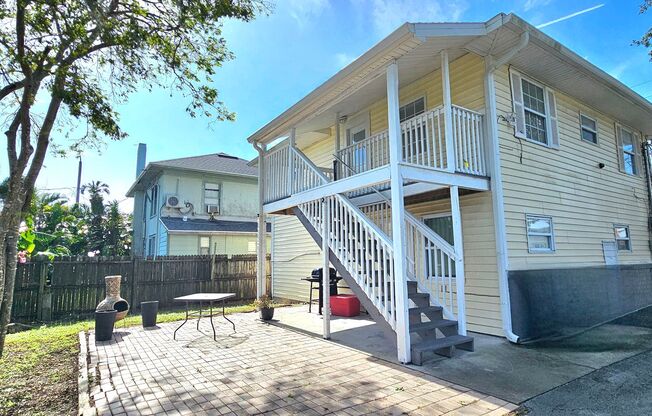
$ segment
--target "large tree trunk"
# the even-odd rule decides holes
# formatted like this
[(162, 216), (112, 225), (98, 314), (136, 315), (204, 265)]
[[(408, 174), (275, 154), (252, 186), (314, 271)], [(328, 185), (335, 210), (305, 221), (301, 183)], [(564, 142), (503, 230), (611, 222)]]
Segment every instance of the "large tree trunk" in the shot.
[(3, 208), (3, 214), (0, 218), (0, 229), (4, 230), (5, 237), (2, 245), (0, 245), (0, 259), (2, 266), (4, 280), (0, 308), (0, 358), (3, 354), (6, 334), (11, 317), (17, 265), (17, 248), (19, 236), (19, 229), (22, 213), (22, 209), (18, 209), (12, 208), (17, 205), (22, 208), (20, 201), (12, 201)]

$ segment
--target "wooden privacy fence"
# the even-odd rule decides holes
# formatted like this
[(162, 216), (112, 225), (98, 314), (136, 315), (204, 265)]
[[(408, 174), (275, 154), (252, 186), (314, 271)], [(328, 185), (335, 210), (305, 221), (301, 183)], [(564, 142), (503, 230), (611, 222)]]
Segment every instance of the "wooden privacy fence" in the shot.
[[(161, 307), (172, 306), (172, 298), (196, 292), (211, 292), (236, 293), (236, 300), (250, 300), (256, 298), (256, 255), (205, 255), (201, 256), (163, 256), (143, 258), (125, 257), (64, 257), (53, 260), (41, 259), (18, 265), (12, 315), (14, 321), (45, 321), (69, 318), (92, 313), (97, 305), (105, 296), (104, 277), (110, 275), (122, 275), (121, 296), (130, 303), (132, 310), (139, 307), (141, 301), (158, 300)], [(267, 288), (271, 294), (270, 261), (269, 255), (266, 262)]]

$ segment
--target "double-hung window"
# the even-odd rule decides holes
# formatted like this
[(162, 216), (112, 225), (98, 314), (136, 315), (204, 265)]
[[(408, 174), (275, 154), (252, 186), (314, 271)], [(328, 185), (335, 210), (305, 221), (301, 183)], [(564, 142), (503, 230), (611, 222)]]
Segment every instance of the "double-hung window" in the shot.
[(425, 113), (425, 99), (426, 98), (422, 97), (418, 99), (404, 105), (399, 108), (399, 112), (400, 122), (402, 122), (421, 114)]
[(554, 236), (552, 218), (548, 216), (536, 215), (531, 215), (527, 214), (526, 219), (527, 238), (528, 246), (528, 251), (532, 253), (551, 253), (555, 251), (554, 242)]
[(158, 200), (158, 185), (154, 185), (150, 190), (150, 217), (154, 217), (157, 213), (159, 203)]
[(206, 255), (210, 254), (210, 237), (206, 236), (200, 236), (199, 239), (199, 254), (202, 255)]
[(510, 71), (514, 112), (513, 126), (516, 137), (546, 146), (555, 148), (559, 146), (559, 139), (555, 96), (552, 90), (532, 80), (526, 78), (516, 71)]
[(150, 235), (148, 239), (147, 255), (150, 256), (154, 256), (156, 252), (155, 248), (156, 242), (156, 235)]
[(580, 121), (581, 137), (583, 140), (597, 145), (597, 120), (590, 117), (584, 114), (580, 113), (579, 117)]
[(220, 185), (215, 183), (208, 183), (208, 182), (204, 184), (204, 201), (205, 213), (210, 214), (220, 214)]
[(614, 225), (614, 235), (616, 242), (618, 252), (619, 251), (631, 251), (631, 242), (629, 226), (625, 225)]
[(639, 156), (639, 142), (638, 135), (632, 130), (624, 126), (617, 124), (616, 129), (618, 147), (619, 157), (619, 165), (622, 172), (631, 175), (638, 175), (640, 167)]
[(525, 117), (526, 135), (528, 139), (544, 144), (548, 144), (547, 133), (546, 107), (543, 88), (528, 81), (529, 80), (522, 79), (523, 100)]

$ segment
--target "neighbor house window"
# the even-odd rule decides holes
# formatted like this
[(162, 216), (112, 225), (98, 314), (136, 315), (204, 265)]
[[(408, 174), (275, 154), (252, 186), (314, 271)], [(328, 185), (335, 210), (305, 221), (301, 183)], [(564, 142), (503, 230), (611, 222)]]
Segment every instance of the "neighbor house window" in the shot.
[(257, 242), (255, 241), (249, 241), (248, 244), (248, 252), (253, 253), (255, 253), (257, 250)]
[(150, 217), (154, 217), (157, 213), (158, 207), (158, 185), (154, 185), (150, 190), (150, 199), (151, 203), (150, 208)]
[(204, 197), (205, 213), (212, 214), (219, 214), (220, 208), (220, 185), (213, 183), (205, 183), (204, 188)]
[(546, 124), (546, 107), (543, 88), (527, 80), (522, 79), (523, 102), (525, 115), (526, 138), (544, 144), (548, 143)]
[(399, 110), (400, 122), (407, 120), (421, 114), (425, 112), (425, 98), (422, 97), (416, 100), (406, 104), (400, 107)]
[(580, 113), (581, 138), (586, 141), (592, 143), (597, 144), (597, 120)]
[(623, 126), (617, 125), (617, 131), (620, 162), (621, 171), (630, 175), (637, 175), (639, 171), (638, 160), (637, 162), (638, 146), (638, 142), (637, 137), (633, 131)]
[(528, 250), (533, 253), (545, 253), (554, 251), (554, 238), (552, 218), (547, 216), (533, 215), (526, 215), (527, 238), (528, 244)]
[(206, 255), (210, 254), (210, 237), (205, 236), (201, 236), (199, 239), (199, 254), (202, 255)]
[(630, 235), (629, 226), (625, 225), (614, 225), (614, 234), (618, 251), (631, 251), (631, 242)]
[(148, 240), (147, 255), (150, 256), (154, 256), (155, 254), (156, 235), (151, 235)]

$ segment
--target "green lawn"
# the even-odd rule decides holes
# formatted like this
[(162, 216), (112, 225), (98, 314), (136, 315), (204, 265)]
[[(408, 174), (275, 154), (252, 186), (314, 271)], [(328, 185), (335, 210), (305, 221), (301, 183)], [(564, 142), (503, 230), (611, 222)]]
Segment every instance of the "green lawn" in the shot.
[[(8, 335), (6, 342), (5, 355), (0, 361), (0, 415), (76, 415), (78, 400), (77, 382), (78, 372), (78, 332), (93, 329), (93, 320), (77, 322), (53, 324), (36, 329)], [(157, 323), (163, 323), (184, 319), (184, 312), (178, 311), (167, 312), (161, 311), (158, 315)], [(251, 304), (226, 307), (226, 313), (250, 312), (255, 309)], [(126, 326), (136, 326), (141, 324), (141, 317), (136, 315), (126, 317)]]

